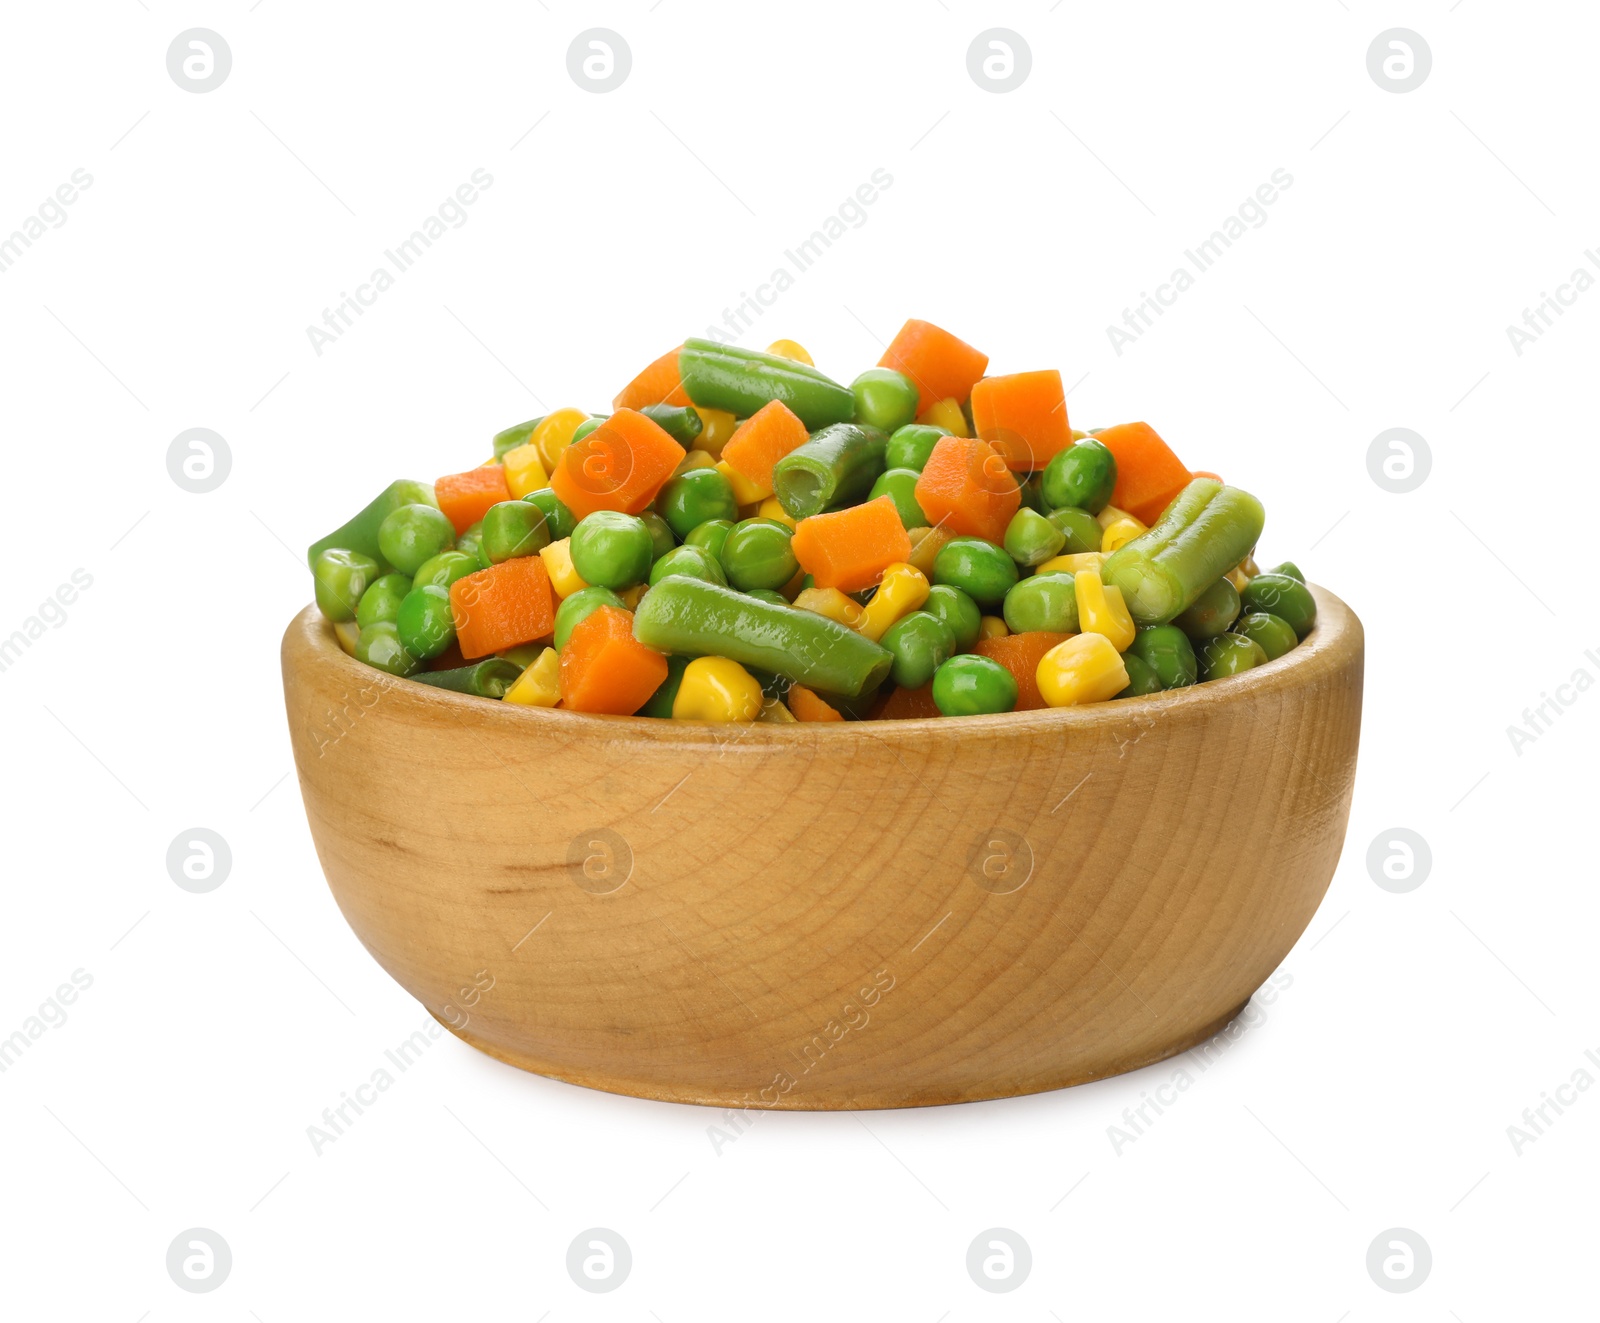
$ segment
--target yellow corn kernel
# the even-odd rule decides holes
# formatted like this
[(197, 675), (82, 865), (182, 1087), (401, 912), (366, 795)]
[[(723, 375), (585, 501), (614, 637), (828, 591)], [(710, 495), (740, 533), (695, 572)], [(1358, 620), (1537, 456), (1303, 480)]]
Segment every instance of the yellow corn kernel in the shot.
[(966, 422), (958, 401), (953, 398), (948, 398), (939, 401), (932, 405), (917, 419), (918, 423), (943, 427), (952, 434), (964, 438), (970, 435)]
[(930, 579), (933, 571), (933, 562), (944, 545), (955, 535), (942, 527), (920, 527), (907, 530), (913, 548), (908, 562)]
[(861, 618), (853, 627), (861, 634), (877, 643), (894, 623), (926, 602), (930, 588), (928, 578), (915, 566), (905, 562), (896, 562), (886, 568), (879, 586), (871, 601), (863, 608)]
[(991, 639), (1007, 637), (1010, 632), (1002, 617), (986, 615), (980, 617), (979, 639)]
[(814, 366), (813, 359), (804, 347), (790, 339), (779, 339), (768, 346), (765, 352), (772, 355)]
[(771, 698), (764, 703), (756, 720), (760, 722), (780, 724), (798, 722), (796, 718), (780, 698)]
[(563, 600), (575, 592), (588, 586), (577, 573), (570, 558), (570, 537), (549, 544), (538, 552), (556, 595)]
[(617, 594), (623, 605), (630, 612), (636, 610), (638, 604), (650, 587), (647, 583), (639, 583), (618, 592)]
[(1112, 522), (1102, 530), (1102, 553), (1109, 554), (1149, 530), (1144, 524), (1132, 516), (1126, 516)]
[(716, 462), (708, 452), (692, 448), (674, 471), (674, 476), (680, 475), (691, 470), (716, 467)]
[(1089, 433), (1072, 427), (1070, 430), (1071, 437), (1071, 441), (1075, 443), (1084, 439), (1090, 435)]
[(1241, 593), (1248, 585), (1251, 576), (1245, 574), (1241, 568), (1236, 567), (1223, 576), (1228, 579), (1235, 589)]
[(740, 507), (757, 506), (772, 494), (770, 490), (766, 490), (724, 461), (717, 461), (713, 467), (728, 481), (736, 502)]
[(761, 713), (765, 699), (759, 682), (740, 664), (725, 658), (709, 656), (694, 659), (685, 669), (672, 707), (672, 718), (680, 720), (718, 722), (752, 721)]
[(1128, 685), (1129, 678), (1121, 656), (1108, 638), (1098, 633), (1081, 633), (1067, 639), (1044, 654), (1036, 669), (1036, 681), (1042, 697), (1050, 707), (1061, 707), (1103, 701), (1113, 697)]
[(574, 408), (561, 408), (547, 415), (530, 435), (527, 444), (533, 445), (547, 474), (552, 473), (558, 465), (562, 454), (571, 443), (573, 431), (590, 416), (586, 411)]
[(836, 588), (821, 589), (813, 587), (800, 591), (791, 603), (794, 608), (819, 614), (851, 628), (857, 628), (863, 614), (863, 608), (849, 597)]
[(1136, 631), (1119, 588), (1102, 584), (1098, 571), (1085, 569), (1074, 574), (1074, 582), (1080, 632), (1097, 634), (1106, 637), (1120, 654), (1134, 642)]
[(1253, 549), (1245, 557), (1236, 568), (1237, 572), (1241, 574), (1247, 579), (1257, 576), (1262, 572), (1254, 558)]
[(543, 650), (532, 664), (528, 665), (503, 695), (503, 701), (523, 705), (551, 708), (556, 705), (560, 697), (559, 675), (560, 659), (556, 648), (548, 647)]
[(757, 514), (761, 517), (781, 522), (793, 530), (796, 526), (796, 522), (784, 509), (775, 496), (770, 496), (761, 502)]
[(733, 414), (725, 411), (694, 406), (702, 422), (702, 430), (693, 443), (693, 449), (710, 454), (714, 460), (720, 459), (723, 446), (737, 428), (737, 420)]
[(1102, 530), (1106, 529), (1109, 525), (1119, 519), (1134, 518), (1130, 513), (1107, 503), (1099, 513), (1096, 518)]
[(1061, 572), (1075, 574), (1082, 570), (1092, 570), (1098, 573), (1105, 559), (1105, 553), (1099, 552), (1061, 554), (1039, 565), (1034, 572), (1038, 574)]
[(505, 452), (503, 460), (505, 478), (512, 497), (518, 499), (549, 485), (548, 475), (542, 464), (537, 447), (529, 442)]
[(360, 632), (360, 627), (354, 619), (347, 621), (335, 622), (333, 626), (337, 641), (344, 652), (350, 655), (354, 656)]

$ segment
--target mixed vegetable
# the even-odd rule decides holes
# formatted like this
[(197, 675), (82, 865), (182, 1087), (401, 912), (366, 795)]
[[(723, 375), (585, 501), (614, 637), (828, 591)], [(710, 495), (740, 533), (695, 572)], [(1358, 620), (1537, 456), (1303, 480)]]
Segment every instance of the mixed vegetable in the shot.
[(318, 604), (346, 650), (371, 667), (457, 692), (528, 705), (698, 721), (828, 721), (999, 713), (1144, 695), (1239, 673), (1284, 655), (1312, 630), (1316, 602), (1293, 563), (1260, 573), (1252, 557), (1265, 517), (1254, 496), (1186, 466), (1146, 422), (1082, 432), (1070, 428), (1061, 377), (1054, 369), (987, 377), (988, 357), (935, 325), (909, 320), (878, 363), (846, 387), (820, 372), (800, 345), (782, 340), (762, 352), (692, 338), (643, 369), (599, 416), (566, 407), (498, 433), (489, 462), (433, 483), (399, 480), (308, 552)]

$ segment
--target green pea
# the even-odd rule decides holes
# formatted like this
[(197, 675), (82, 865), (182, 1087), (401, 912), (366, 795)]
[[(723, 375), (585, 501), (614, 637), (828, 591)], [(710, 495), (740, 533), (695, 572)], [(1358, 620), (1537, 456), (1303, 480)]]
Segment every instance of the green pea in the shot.
[(1156, 670), (1142, 658), (1129, 652), (1124, 654), (1122, 659), (1129, 678), (1129, 684), (1114, 697), (1120, 698), (1142, 696), (1162, 691), (1164, 687)]
[(1254, 612), (1242, 616), (1234, 625), (1233, 632), (1254, 640), (1262, 649), (1269, 660), (1274, 660), (1293, 649), (1298, 641), (1295, 631), (1282, 617), (1266, 612)]
[(574, 429), (571, 443), (575, 444), (591, 433), (605, 420), (608, 415), (591, 415)]
[(791, 547), (792, 532), (787, 526), (772, 520), (757, 518), (740, 522), (726, 535), (719, 559), (728, 584), (745, 592), (755, 588), (777, 589), (788, 583), (798, 572), (799, 565)]
[(395, 570), (412, 576), (426, 560), (455, 545), (456, 533), (450, 521), (437, 507), (419, 504), (398, 507), (384, 518), (378, 529), (378, 541), (381, 554)]
[(645, 510), (638, 516), (650, 532), (652, 540), (652, 561), (664, 555), (679, 544), (671, 528), (661, 516), (652, 510)]
[(1241, 607), (1246, 613), (1263, 612), (1278, 616), (1290, 625), (1299, 639), (1305, 638), (1313, 626), (1316, 616), (1316, 601), (1304, 583), (1287, 575), (1274, 572), (1260, 575), (1250, 580), (1241, 596)]
[(364, 631), (368, 626), (381, 622), (393, 623), (398, 614), (400, 604), (413, 587), (413, 579), (409, 576), (397, 573), (390, 573), (375, 579), (362, 595), (356, 613), (357, 624)]
[(1014, 709), (1018, 696), (1017, 682), (1009, 670), (991, 659), (974, 654), (961, 654), (952, 657), (941, 665), (932, 677), (932, 698), (943, 716), (961, 716), (1009, 712)]
[(1240, 597), (1230, 580), (1224, 578), (1218, 580), (1205, 589), (1189, 607), (1171, 621), (1197, 644), (1226, 632), (1240, 613)]
[(497, 564), (512, 559), (536, 554), (551, 541), (549, 530), (543, 511), (539, 507), (523, 500), (508, 500), (493, 505), (485, 514), (483, 522), (482, 549), (492, 563)]
[(1239, 634), (1224, 632), (1206, 642), (1199, 652), (1200, 681), (1209, 681), (1240, 673), (1265, 664), (1269, 658), (1258, 643)]
[(1033, 567), (1041, 564), (1058, 554), (1065, 543), (1065, 534), (1043, 515), (1030, 508), (1023, 507), (1012, 517), (1004, 536), (1005, 551), (1021, 566)]
[(441, 553), (425, 562), (418, 570), (413, 581), (413, 587), (436, 585), (448, 590), (455, 581), (477, 571), (481, 567), (477, 558), (457, 549)]
[(667, 719), (671, 718), (673, 705), (685, 670), (690, 662), (690, 657), (679, 655), (671, 655), (667, 658), (668, 674), (648, 701), (638, 711), (637, 715)]
[(402, 601), (395, 622), (400, 642), (407, 652), (418, 658), (430, 659), (443, 653), (455, 639), (456, 633), (448, 589), (432, 584), (413, 588)]
[(950, 540), (937, 553), (933, 567), (932, 582), (948, 584), (962, 589), (981, 606), (990, 606), (1002, 601), (1019, 576), (1016, 563), (1004, 549), (984, 539), (975, 537), (958, 537)]
[(1018, 485), (1022, 507), (1032, 510), (1043, 516), (1049, 514), (1050, 508), (1042, 493), (1042, 473), (1013, 473), (1013, 477)]
[(920, 475), (918, 471), (907, 468), (885, 470), (874, 482), (867, 499), (871, 500), (886, 495), (893, 501), (903, 526), (908, 529), (930, 526), (929, 522), (915, 496), (915, 487)]
[(747, 596), (773, 604), (786, 607), (792, 605), (782, 593), (775, 590), (762, 588), (744, 590)]
[(887, 443), (885, 454), (885, 467), (889, 469), (904, 468), (920, 473), (939, 440), (950, 434), (947, 429), (935, 425), (911, 423), (894, 430)]
[(555, 614), (552, 642), (558, 650), (564, 647), (573, 629), (596, 610), (603, 606), (623, 608), (622, 600), (607, 587), (589, 586), (574, 592), (562, 601)]
[(862, 372), (850, 386), (855, 399), (854, 422), (891, 432), (914, 421), (919, 400), (919, 389), (906, 375), (892, 369), (877, 367)]
[(880, 645), (889, 651), (893, 659), (889, 677), (894, 684), (907, 688), (917, 688), (930, 682), (936, 670), (954, 654), (956, 645), (952, 631), (942, 620), (927, 612), (919, 610), (904, 615), (886, 630)]
[(981, 611), (976, 602), (963, 590), (948, 584), (938, 584), (930, 588), (927, 599), (921, 609), (943, 621), (951, 631), (958, 649), (969, 649), (976, 641), (981, 628)]
[(551, 541), (558, 541), (571, 536), (576, 526), (577, 521), (571, 510), (549, 487), (528, 493), (521, 499), (536, 506), (544, 513)]
[(725, 477), (713, 468), (700, 468), (687, 471), (668, 481), (662, 488), (655, 502), (657, 509), (680, 540), (685, 539), (696, 526), (708, 520), (721, 519), (732, 521), (738, 518), (737, 503), (730, 485)]
[(318, 554), (313, 565), (314, 591), (316, 603), (324, 616), (335, 622), (348, 621), (355, 618), (360, 601), (368, 586), (380, 576), (377, 561), (361, 553), (339, 548), (328, 548)]
[(1005, 595), (1002, 614), (1008, 629), (1013, 633), (1040, 631), (1075, 633), (1079, 628), (1074, 576), (1066, 572), (1050, 571), (1021, 580)]
[(459, 535), (455, 544), (455, 549), (478, 560), (480, 556), (482, 533), (482, 520), (480, 519)]
[(391, 621), (377, 621), (361, 629), (355, 649), (356, 658), (370, 666), (396, 676), (408, 676), (420, 669), (423, 661), (402, 646), (395, 623)]
[(703, 547), (685, 545), (677, 547), (658, 559), (649, 570), (649, 582), (652, 587), (662, 579), (670, 575), (686, 576), (721, 586), (727, 586), (727, 579), (721, 564)]
[(602, 510), (590, 514), (579, 522), (571, 537), (570, 552), (576, 573), (588, 584), (617, 589), (628, 587), (644, 580), (650, 569), (653, 540), (648, 529), (640, 518), (614, 511)]
[(1155, 671), (1162, 689), (1175, 689), (1193, 685), (1197, 681), (1198, 667), (1194, 649), (1187, 635), (1174, 624), (1137, 627), (1135, 639), (1125, 656), (1135, 655)]
[(1102, 530), (1097, 519), (1084, 508), (1072, 506), (1066, 506), (1052, 510), (1046, 518), (1064, 535), (1062, 554), (1081, 554), (1101, 551), (1102, 543)]
[(1044, 498), (1053, 510), (1068, 505), (1081, 508), (1097, 515), (1109, 502), (1116, 484), (1117, 468), (1114, 454), (1101, 442), (1090, 436), (1060, 451), (1052, 457), (1043, 472), (1041, 487)]
[(1294, 579), (1302, 584), (1307, 583), (1304, 574), (1294, 562), (1286, 561), (1264, 573), (1283, 575)]
[(686, 545), (702, 547), (719, 559), (727, 538), (734, 526), (733, 521), (726, 519), (712, 519), (697, 525), (684, 540)]

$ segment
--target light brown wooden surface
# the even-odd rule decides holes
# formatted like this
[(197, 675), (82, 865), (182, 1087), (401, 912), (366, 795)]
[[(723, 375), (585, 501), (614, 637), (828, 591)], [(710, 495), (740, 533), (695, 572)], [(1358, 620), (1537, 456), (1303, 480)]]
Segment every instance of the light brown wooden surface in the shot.
[(925, 1105), (1032, 1093), (1115, 1074), (1179, 1053), (1225, 1026), (1303, 933), (1329, 882), (1343, 842), (1356, 763), (1364, 652), (1360, 623), (1338, 598), (1318, 588), (1319, 624), (1294, 653), (1245, 675), (1179, 692), (1082, 708), (952, 720), (719, 727), (521, 708), (386, 678), (344, 655), (314, 607), (292, 621), (282, 645), (287, 712), (308, 820), (327, 879), (346, 918), (380, 965), (473, 1046), (523, 1068), (600, 1089), (685, 1102), (815, 1109)]

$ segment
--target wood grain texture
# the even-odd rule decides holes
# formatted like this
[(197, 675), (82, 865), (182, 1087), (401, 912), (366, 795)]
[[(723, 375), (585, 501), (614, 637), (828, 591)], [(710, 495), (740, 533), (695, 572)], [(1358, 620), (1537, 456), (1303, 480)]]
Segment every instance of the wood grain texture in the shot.
[(282, 653), (288, 718), (306, 811), (326, 877), (347, 920), (381, 966), (472, 1046), (528, 1070), (600, 1089), (680, 1102), (793, 1109), (878, 1108), (957, 1102), (1042, 1091), (1123, 1072), (1181, 1052), (1220, 1030), (1291, 949), (1323, 897), (1343, 843), (1356, 763), (1362, 687), (1362, 626), (1338, 598), (1318, 588), (1319, 624), (1295, 652), (1245, 675), (1179, 692), (1082, 708), (946, 720), (721, 727), (512, 707), (387, 678), (344, 655), (314, 607), (290, 623)]

